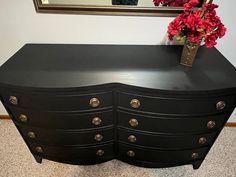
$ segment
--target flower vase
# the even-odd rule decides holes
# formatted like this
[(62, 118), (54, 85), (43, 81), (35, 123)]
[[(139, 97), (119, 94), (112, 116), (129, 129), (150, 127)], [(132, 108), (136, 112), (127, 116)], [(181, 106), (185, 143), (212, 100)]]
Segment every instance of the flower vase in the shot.
[(187, 66), (192, 67), (193, 63), (194, 60), (200, 45), (200, 43), (193, 42), (189, 42), (187, 39), (186, 41), (183, 48), (180, 64)]

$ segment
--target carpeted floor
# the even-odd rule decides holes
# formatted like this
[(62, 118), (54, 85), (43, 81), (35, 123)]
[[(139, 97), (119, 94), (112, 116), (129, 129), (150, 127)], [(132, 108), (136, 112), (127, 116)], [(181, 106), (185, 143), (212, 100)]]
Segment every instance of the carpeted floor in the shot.
[(236, 128), (224, 128), (224, 129), (208, 155), (199, 170), (193, 170), (192, 166), (190, 165), (169, 168), (157, 169), (152, 169), (137, 167), (115, 160), (98, 165), (86, 166), (82, 166), (70, 165), (44, 160), (41, 165), (36, 163), (12, 122), (9, 120), (0, 120), (0, 177), (113, 177), (117, 176), (126, 177), (236, 177)]

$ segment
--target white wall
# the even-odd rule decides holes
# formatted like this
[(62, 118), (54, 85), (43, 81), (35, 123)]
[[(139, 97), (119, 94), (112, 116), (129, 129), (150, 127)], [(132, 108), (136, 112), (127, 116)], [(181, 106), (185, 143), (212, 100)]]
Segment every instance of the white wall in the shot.
[[(36, 14), (32, 0), (17, 1), (15, 0), (8, 0), (6, 1), (0, 0), (0, 65), (2, 64), (18, 50), (22, 46), (26, 43), (75, 43), (98, 44), (161, 44), (165, 37), (166, 29), (169, 23), (174, 18), (160, 17), (151, 17), (103, 16), (81, 15), (70, 15), (48, 14)], [(219, 41), (218, 48), (236, 67), (236, 59), (233, 52), (234, 42), (236, 33), (233, 28), (236, 12), (233, 8), (236, 6), (236, 1), (230, 1), (214, 0), (220, 5), (219, 14), (228, 28), (228, 31), (226, 37)], [(0, 115), (6, 114), (6, 112), (2, 105), (0, 105)], [(235, 112), (230, 121), (236, 121), (236, 114)]]

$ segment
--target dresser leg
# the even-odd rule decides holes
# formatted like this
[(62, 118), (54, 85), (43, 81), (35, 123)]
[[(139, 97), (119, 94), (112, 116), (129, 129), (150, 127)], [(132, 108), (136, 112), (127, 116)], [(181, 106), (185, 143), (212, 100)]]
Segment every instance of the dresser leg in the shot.
[(203, 161), (204, 160), (200, 160), (200, 161), (193, 162), (192, 165), (193, 165), (193, 169), (198, 169), (201, 165)]
[(41, 157), (37, 155), (33, 155), (35, 159), (38, 163), (42, 163), (42, 157)]

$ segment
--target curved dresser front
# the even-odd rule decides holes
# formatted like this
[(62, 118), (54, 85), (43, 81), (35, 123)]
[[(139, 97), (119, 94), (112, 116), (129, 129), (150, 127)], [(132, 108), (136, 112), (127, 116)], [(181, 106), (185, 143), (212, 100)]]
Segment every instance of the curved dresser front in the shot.
[[(168, 50), (179, 51), (179, 47), (164, 47), (166, 51), (167, 63), (156, 64), (156, 74), (152, 68), (155, 64), (155, 60), (151, 58), (149, 70), (143, 61), (139, 60), (140, 64), (127, 66), (129, 62), (124, 66), (130, 69), (130, 73), (139, 69), (143, 75), (133, 79), (124, 71), (119, 68), (113, 69), (115, 74), (110, 71), (101, 79), (100, 77), (107, 68), (99, 68), (99, 63), (103, 62), (105, 66), (113, 68), (114, 60), (108, 65), (106, 59), (100, 61), (97, 65), (98, 69), (93, 76), (88, 72), (89, 64), (83, 63), (80, 69), (84, 72), (78, 74), (78, 80), (71, 74), (73, 80), (69, 82), (67, 77), (56, 77), (51, 81), (52, 76), (48, 73), (48, 78), (42, 78), (35, 74), (41, 72), (39, 76), (44, 76), (48, 67), (54, 74), (58, 71), (47, 65), (59, 59), (59, 63), (66, 60), (58, 52), (65, 53), (73, 49), (83, 50), (90, 47), (82, 45), (41, 45), (27, 44), (10, 60), (1, 67), (0, 90), (1, 100), (34, 157), (39, 163), (44, 158), (60, 162), (75, 164), (95, 164), (107, 161), (115, 158), (136, 165), (146, 167), (167, 167), (188, 164), (192, 164), (195, 169), (199, 168), (214, 142), (236, 106), (236, 71), (215, 49), (210, 52), (210, 56), (215, 54), (219, 59), (218, 63), (212, 68), (206, 68), (201, 62), (196, 64), (198, 68), (211, 71), (220, 71), (215, 75), (223, 73), (222, 78), (211, 81), (197, 73), (201, 71), (190, 70), (173, 63), (168, 59), (174, 56), (168, 56)], [(163, 52), (163, 46), (152, 46), (123, 46), (125, 54), (138, 57), (138, 52), (142, 49), (149, 49), (151, 53)], [(25, 57), (37, 58), (36, 54), (32, 52), (38, 49), (45, 50), (46, 55), (51, 55), (53, 61), (41, 60), (41, 68)], [(176, 80), (175, 74), (166, 76), (171, 67), (176, 73), (183, 72), (189, 76), (189, 81)], [(92, 46), (92, 49), (97, 51), (97, 55), (104, 55), (102, 50), (108, 50), (110, 46)], [(116, 54), (120, 53), (118, 49), (122, 46), (111, 46), (112, 53), (111, 58)], [(226, 65), (226, 71), (220, 70), (218, 65)], [(170, 78), (175, 82), (176, 88), (169, 84)], [(26, 70), (32, 73), (29, 78), (25, 78)], [(199, 86), (194, 86), (193, 82), (195, 77), (201, 77), (195, 80)], [(157, 80), (148, 80), (154, 73)], [(23, 68), (17, 64), (22, 57), (22, 61)], [(165, 72), (163, 78), (159, 77), (160, 71)], [(69, 70), (66, 66), (60, 65), (62, 69)], [(29, 71), (24, 66), (33, 66)], [(82, 74), (88, 75), (88, 82)], [(135, 49), (137, 54), (130, 52)], [(5, 76), (15, 74), (10, 78)], [(84, 57), (86, 52), (80, 54)], [(146, 70), (140, 68), (141, 64)], [(72, 52), (71, 56), (77, 56)], [(78, 60), (78, 66), (82, 61)], [(163, 89), (169, 85), (169, 89)]]

